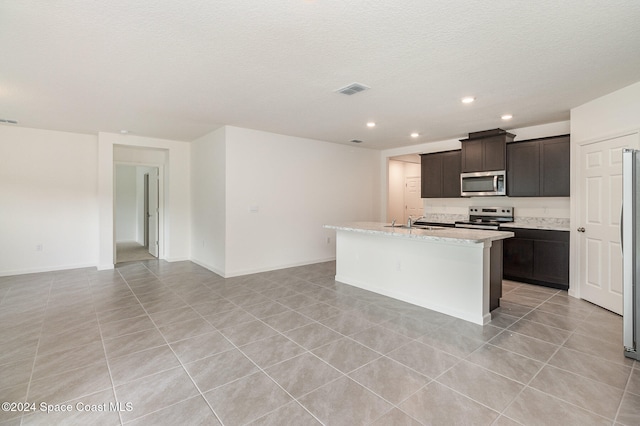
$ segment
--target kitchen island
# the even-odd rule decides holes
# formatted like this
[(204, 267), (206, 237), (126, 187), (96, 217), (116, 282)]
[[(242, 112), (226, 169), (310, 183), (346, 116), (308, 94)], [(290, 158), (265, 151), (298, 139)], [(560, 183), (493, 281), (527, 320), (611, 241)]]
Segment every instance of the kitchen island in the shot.
[(352, 222), (335, 225), (325, 225), (325, 229), (336, 229), (336, 281), (371, 291), (472, 322), (483, 325), (491, 320), (490, 311), (499, 306), (502, 284), (502, 240), (514, 236), (513, 232), (493, 231), (473, 229), (425, 227), (427, 229), (401, 227), (377, 222)]

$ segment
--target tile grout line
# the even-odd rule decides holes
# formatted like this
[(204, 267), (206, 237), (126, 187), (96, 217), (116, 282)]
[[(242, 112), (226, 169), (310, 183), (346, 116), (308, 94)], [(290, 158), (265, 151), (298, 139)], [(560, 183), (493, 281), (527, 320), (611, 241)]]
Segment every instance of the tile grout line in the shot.
[[(116, 386), (111, 369), (111, 367), (107, 353), (106, 348), (102, 327), (102, 323), (99, 319), (95, 303), (91, 302), (95, 313), (101, 340), (103, 352), (105, 357), (105, 361), (107, 368), (112, 387), (111, 386), (111, 391), (117, 404), (118, 400), (117, 395), (115, 389)], [(122, 413), (118, 409), (118, 417), (121, 425), (123, 424)], [(126, 282), (126, 281), (120, 272), (118, 270), (118, 273), (122, 279)], [(92, 290), (92, 300), (94, 295)]]
[[(322, 424), (325, 424), (313, 414), (309, 410), (306, 406), (299, 402), (299, 399), (314, 392), (323, 387), (343, 378), (346, 378), (353, 381), (364, 388), (366, 391), (370, 392), (385, 401), (392, 405), (392, 409), (397, 407), (392, 403), (351, 377), (348, 374), (341, 371), (311, 351), (330, 344), (336, 341), (345, 338), (363, 346), (378, 353), (380, 356), (369, 362), (365, 365), (380, 359), (386, 356), (373, 349), (366, 346), (361, 343), (356, 341), (349, 336), (339, 332), (339, 331), (332, 329), (323, 324), (319, 321), (307, 316), (288, 306), (284, 305), (293, 312), (297, 313), (310, 319), (312, 323), (297, 327), (286, 331), (288, 332), (302, 328), (313, 323), (315, 323), (327, 328), (332, 331), (343, 336), (340, 338), (314, 348), (310, 349), (300, 346), (297, 342), (293, 341), (293, 343), (304, 349), (306, 351), (285, 360), (282, 360), (268, 367), (271, 368), (295, 358), (307, 354), (313, 356), (321, 362), (338, 372), (341, 376), (307, 392), (303, 394), (298, 398), (293, 397), (289, 392), (272, 377), (263, 369), (243, 352), (241, 347), (235, 346), (234, 342), (229, 342), (239, 351), (273, 382), (285, 392), (299, 405), (306, 411)], [(275, 330), (278, 334), (291, 341), (284, 333), (272, 327), (250, 312), (248, 312), (244, 307), (238, 306), (247, 312), (265, 325)], [(253, 420), (254, 421), (264, 417), (276, 411), (284, 406), (283, 405), (261, 416), (257, 419)], [(219, 386), (213, 389), (217, 389), (249, 376), (247, 375), (225, 384)], [(336, 307), (336, 308), (342, 311), (334, 316), (327, 317), (327, 319), (342, 315), (348, 312)], [(378, 324), (372, 323), (371, 326), (362, 331), (372, 328)], [(277, 299), (273, 299), (269, 298), (272, 302), (279, 303)], [(364, 365), (349, 372), (350, 373), (364, 367)], [(257, 342), (261, 340), (265, 340), (270, 337), (258, 340), (250, 343)], [(316, 299), (316, 303), (324, 303)], [(304, 294), (309, 292), (299, 293), (297, 294)], [(272, 316), (280, 315), (279, 313)], [(382, 415), (386, 414), (388, 411), (382, 414)], [(317, 285), (312, 283), (310, 284)], [(324, 288), (322, 289), (329, 290)], [(288, 403), (284, 405), (290, 404)]]
[[(258, 321), (277, 332), (281, 336), (285, 338), (304, 349), (306, 351), (292, 357), (269, 366), (268, 369), (305, 354), (310, 354), (339, 373), (341, 376), (322, 385), (317, 388), (313, 389), (297, 398), (293, 397), (289, 392), (260, 366), (244, 353), (242, 349), (236, 345), (226, 336), (220, 331), (224, 329), (217, 329), (219, 333), (234, 346), (236, 350), (240, 351), (242, 355), (255, 365), (260, 371), (288, 395), (294, 401), (315, 419), (320, 423), (324, 425), (324, 423), (304, 405), (298, 401), (299, 399), (323, 387), (340, 379), (348, 376), (312, 352), (312, 349), (307, 349), (291, 339), (282, 332), (274, 328), (241, 306), (237, 305), (240, 309), (242, 309)], [(313, 323), (316, 323), (331, 330), (323, 324), (318, 321), (303, 314), (285, 305), (291, 312), (295, 312), (310, 319), (312, 323), (297, 327), (286, 331), (289, 332), (304, 327)], [(253, 422), (268, 415), (291, 403), (290, 401), (286, 404), (278, 407), (251, 421)], [(248, 376), (248, 375), (225, 384), (219, 386), (213, 389), (220, 388)], [(280, 303), (277, 299), (268, 298), (273, 302)], [(257, 340), (246, 345), (262, 340), (265, 340), (270, 337), (265, 337), (267, 338)], [(294, 297), (297, 295), (287, 296), (288, 297)], [(338, 331), (332, 330), (340, 335)], [(304, 293), (298, 292), (298, 295)], [(325, 346), (323, 344), (317, 347)], [(320, 301), (316, 301), (316, 303), (320, 303)], [(332, 342), (326, 343), (328, 344), (333, 343)], [(340, 308), (341, 313), (343, 312)], [(235, 304), (232, 300), (231, 302)], [(343, 335), (342, 335), (344, 337), (348, 337)]]
[(634, 361), (634, 364), (632, 364), (630, 373), (628, 378), (627, 379), (623, 393), (614, 418), (614, 424), (617, 423), (618, 418), (620, 414), (620, 410), (622, 409), (622, 406), (626, 396), (629, 394), (636, 395), (634, 394), (628, 390), (631, 382), (631, 379), (634, 373), (634, 369), (635, 363), (638, 361)]
[[(224, 425), (219, 416), (211, 406), (196, 383), (193, 378), (177, 355), (164, 335), (159, 329), (159, 328), (149, 313), (131, 287), (128, 281), (119, 270), (119, 273), (140, 305), (155, 327), (157, 332), (161, 335), (169, 349), (170, 349), (182, 369), (187, 375), (196, 389), (216, 418), (222, 425)], [(169, 405), (150, 412), (130, 420), (131, 421), (148, 416), (154, 413), (178, 404), (191, 398), (186, 398)], [(152, 275), (161, 282), (163, 281), (142, 262), (140, 262)], [(144, 377), (150, 377), (147, 375), (128, 382), (130, 383), (136, 380), (141, 379)], [(114, 393), (118, 399), (116, 391), (114, 385)], [(179, 297), (175, 292), (170, 289), (172, 293)], [(159, 373), (171, 370), (169, 369), (158, 372)], [(158, 373), (154, 373), (150, 375), (157, 374)]]
[[(211, 324), (216, 330), (222, 336), (232, 345), (234, 349), (238, 351), (249, 361), (263, 374), (272, 382), (288, 395), (292, 400), (283, 405), (279, 406), (272, 410), (262, 415), (257, 418), (250, 421), (251, 422), (255, 421), (268, 415), (293, 402), (297, 403), (300, 406), (315, 419), (320, 423), (323, 424), (314, 414), (309, 411), (307, 407), (302, 404), (281, 385), (262, 368), (242, 351), (241, 347), (238, 346), (228, 338), (225, 334), (220, 331), (223, 329), (219, 329)], [(308, 353), (314, 356), (316, 355), (309, 351), (311, 350), (306, 349), (290, 339), (281, 332), (270, 326), (250, 312), (246, 311), (243, 307), (228, 299), (223, 296), (221, 296), (238, 307), (238, 308), (243, 310), (253, 317), (258, 321), (277, 332), (280, 335), (286, 338), (302, 348), (306, 351), (302, 353), (272, 365), (269, 368), (297, 357), (302, 355)], [(211, 389), (206, 392), (209, 392), (218, 389), (243, 379), (257, 373), (251, 373), (235, 379), (229, 382), (222, 384)], [(252, 342), (248, 343), (247, 345), (261, 340), (265, 340), (269, 337)], [(200, 391), (202, 396), (205, 400), (210, 405), (208, 401), (204, 396), (204, 394)], [(187, 305), (193, 309), (192, 305), (184, 300)], [(198, 313), (205, 321), (210, 324), (199, 312)], [(287, 308), (294, 312), (296, 311), (287, 306)], [(225, 328), (235, 327), (237, 325), (233, 325)], [(277, 303), (279, 303), (275, 300), (269, 299)], [(219, 418), (220, 422), (223, 424), (221, 419)], [(330, 367), (335, 369), (335, 367), (331, 366)], [(213, 290), (215, 294), (215, 290), (211, 289)], [(320, 360), (323, 362), (325, 360)], [(345, 375), (341, 372), (340, 373), (344, 375)], [(336, 369), (336, 371), (340, 371)], [(187, 374), (189, 374), (187, 370)]]
[[(54, 281), (56, 280), (52, 276), (49, 286), (46, 305), (44, 309), (44, 312), (41, 326), (35, 353), (33, 357), (33, 361), (31, 369), (31, 373), (29, 379), (25, 396), (25, 402), (28, 402), (29, 395), (31, 390), (31, 386), (33, 379), (33, 375), (35, 371), (35, 367), (38, 355), (41, 340), (42, 340), (45, 321), (51, 297), (51, 293)], [(22, 414), (20, 417), (20, 424), (22, 424), (26, 415)]]
[[(548, 361), (560, 350), (561, 346), (558, 346), (552, 355), (550, 355), (540, 368), (530, 379), (522, 388), (511, 400), (507, 405), (501, 412), (501, 414), (506, 413), (513, 404), (522, 394), (526, 389), (530, 387), (529, 385), (548, 364)], [(553, 297), (551, 296), (539, 304), (529, 312), (522, 316), (519, 320), (514, 323), (515, 324), (524, 319), (524, 317), (535, 311), (537, 308)]]
[[(233, 342), (225, 335), (221, 333), (221, 329), (216, 328), (218, 327), (212, 327), (223, 337), (237, 350), (248, 360), (252, 363), (258, 368), (259, 372), (262, 372), (265, 376), (269, 378), (269, 380), (275, 384), (287, 394), (290, 398), (301, 406), (301, 407), (322, 424), (320, 420), (303, 405), (299, 403), (297, 399), (295, 398), (275, 380), (268, 374), (256, 363), (244, 353), (240, 347), (239, 347)], [(221, 424), (224, 424), (222, 420), (211, 406), (209, 402), (206, 398), (203, 393), (195, 382), (191, 375), (175, 352), (174, 350), (174, 354), (194, 384), (196, 388), (200, 393), (203, 398), (217, 417)], [(223, 296), (220, 296), (227, 300), (238, 307), (238, 308), (243, 310), (255, 318), (263, 324), (277, 332), (277, 333), (290, 340), (285, 336), (279, 331), (275, 329), (268, 324), (264, 323), (261, 319), (252, 314), (242, 307), (231, 300), (227, 299)], [(235, 379), (229, 382), (222, 384), (207, 391), (208, 392), (238, 381), (250, 376), (256, 373), (251, 373)], [(288, 403), (278, 407), (263, 415), (257, 418), (252, 420), (253, 421), (257, 420), (287, 405), (292, 402), (288, 402)], [(185, 300), (178, 294), (174, 292), (174, 293), (193, 310), (193, 306)], [(207, 319), (194, 309), (195, 312), (202, 317), (202, 319), (209, 323)], [(299, 356), (305, 353), (309, 353), (315, 356), (315, 355), (305, 348), (305, 352), (296, 356)], [(160, 277), (157, 278), (161, 281), (163, 280)], [(172, 350), (171, 345), (167, 342), (167, 343)], [(331, 367), (335, 369), (335, 367), (328, 365)], [(296, 358), (295, 357), (289, 358), (291, 359)], [(321, 361), (326, 363), (323, 359)], [(211, 290), (215, 292), (215, 290), (211, 289)], [(286, 362), (286, 360), (285, 360), (281, 362)], [(339, 373), (344, 375), (342, 372)], [(291, 310), (295, 312), (292, 308)], [(272, 300), (276, 302), (278, 301)], [(259, 339), (262, 340), (264, 339)], [(211, 355), (214, 356), (216, 355)], [(207, 357), (203, 358), (204, 359)], [(278, 364), (273, 364), (276, 365)]]
[[(74, 397), (73, 399), (66, 400), (61, 403), (63, 403), (95, 394), (104, 390), (105, 389), (94, 391), (89, 393)], [(65, 374), (71, 372), (76, 371), (82, 367), (74, 368), (65, 372), (61, 373), (57, 373), (50, 376), (46, 376), (42, 378), (36, 380), (44, 380), (52, 376)], [(36, 354), (34, 361), (34, 370), (32, 370), (32, 376), (35, 371), (35, 364), (38, 355)], [(48, 310), (50, 301), (50, 296), (47, 303), (47, 308), (45, 308), (45, 312)], [(46, 318), (46, 312), (43, 318), (43, 330), (44, 328), (44, 322)], [(55, 282), (55, 277), (52, 277), (53, 281), (51, 285), (52, 287)], [(51, 354), (55, 354), (61, 351), (51, 352)], [(30, 387), (32, 379), (30, 379), (29, 386)], [(86, 345), (80, 345), (79, 348)], [(40, 343), (38, 341), (38, 349)], [(50, 354), (45, 354), (45, 356), (50, 355)], [(27, 417), (29, 416), (31, 415), (27, 415)]]
[[(548, 361), (552, 359), (555, 354), (564, 346), (560, 345), (554, 345), (558, 346), (554, 352), (547, 360), (531, 379), (525, 384), (516, 380), (514, 380), (499, 373), (497, 373), (481, 365), (471, 363), (478, 366), (483, 369), (500, 376), (524, 385), (520, 391), (508, 404), (499, 414), (497, 419), (501, 416), (504, 416), (510, 419), (509, 417), (504, 414), (513, 403), (524, 391), (535, 378), (544, 368), (545, 366), (550, 365), (551, 367), (558, 368), (552, 365), (548, 364)], [(481, 402), (474, 399), (450, 387), (445, 384), (438, 381), (438, 378), (445, 374), (448, 371), (452, 369), (470, 356), (474, 353), (479, 350), (486, 345), (491, 344), (492, 346), (496, 346), (489, 342), (494, 339), (500, 334), (505, 331), (509, 331), (513, 333), (520, 334), (512, 330), (505, 328), (502, 332), (487, 341), (481, 346), (463, 358), (457, 363), (439, 375), (432, 380), (442, 385), (469, 399), (486, 407), (493, 411), (497, 411), (487, 406)], [(509, 327), (524, 319), (524, 317), (537, 309), (542, 305), (550, 300), (554, 296), (559, 293), (557, 291), (547, 299), (521, 317)], [(548, 394), (545, 392), (539, 391), (546, 394), (549, 396), (560, 400), (576, 407), (584, 410), (584, 408), (578, 406), (568, 401), (566, 401), (553, 395)], [(532, 338), (538, 340), (545, 343), (550, 343), (530, 336), (523, 335), (526, 337)], [(522, 356), (522, 355), (504, 348), (498, 347), (499, 348), (516, 354)], [(600, 417), (606, 418), (602, 416), (589, 410), (585, 410), (591, 413)], [(569, 338), (575, 331), (574, 329), (569, 336), (565, 341), (566, 342)], [(576, 374), (570, 371), (559, 368), (564, 371), (574, 374)], [(587, 319), (585, 318), (579, 321), (583, 322)], [(517, 290), (517, 288), (510, 291), (512, 292)], [(540, 361), (534, 359), (535, 361), (540, 362)], [(580, 375), (579, 375), (581, 377), (585, 377)], [(537, 390), (539, 389), (531, 388)]]
[[(583, 377), (590, 380), (596, 381), (598, 380), (590, 379), (589, 377), (583, 376), (579, 373), (575, 373), (571, 371), (565, 370), (561, 368), (553, 366), (552, 364), (549, 364), (549, 362), (561, 349), (566, 348), (564, 345), (568, 340), (572, 336), (580, 333), (576, 331), (578, 329), (575, 329), (571, 331), (567, 330), (564, 330), (569, 332), (569, 336), (560, 344), (556, 345), (558, 347), (548, 359), (543, 364), (539, 371), (525, 384), (523, 389), (526, 389), (526, 387), (530, 387), (529, 385), (538, 375), (545, 367), (550, 366), (554, 368), (558, 368), (571, 374), (578, 376)], [(500, 333), (488, 341), (484, 342), (482, 346), (470, 353), (465, 356), (460, 358), (457, 363), (452, 366), (448, 369), (441, 373), (438, 377), (440, 377), (448, 371), (455, 367), (455, 366), (461, 364), (462, 360), (466, 360), (473, 353), (474, 353), (481, 348), (486, 346), (490, 344), (490, 340), (492, 340), (496, 337), (501, 333), (505, 331), (509, 331), (511, 333), (521, 334), (509, 328), (524, 319), (524, 317), (532, 312), (536, 311), (540, 306), (539, 304), (537, 307), (530, 310), (525, 314), (521, 316), (513, 323), (506, 327), (498, 327), (502, 329)], [(363, 343), (357, 342), (352, 336), (355, 334), (347, 335), (343, 334), (334, 330), (330, 327), (328, 327), (320, 322), (320, 320), (315, 320), (299, 312), (295, 309), (287, 307), (291, 311), (297, 313), (304, 316), (314, 322), (326, 327), (342, 336), (341, 338), (345, 338), (349, 340), (357, 343), (375, 352), (381, 354), (373, 348), (371, 348)], [(375, 362), (383, 357), (389, 358), (383, 353), (381, 356), (375, 359), (370, 361), (367, 363), (348, 373), (344, 373), (340, 372), (342, 374), (341, 378), (345, 376), (350, 379), (362, 386), (367, 390), (378, 396), (379, 395), (349, 376), (348, 375), (361, 368), (363, 368), (371, 363)], [(151, 319), (151, 315), (142, 304), (136, 293), (133, 290), (128, 281), (127, 282), (125, 278), (125, 282), (130, 290), (136, 298), (137, 302), (143, 309), (146, 314), (151, 320), (151, 321), (154, 325), (156, 331), (159, 331), (159, 328), (156, 322), (152, 319)], [(233, 305), (247, 313), (264, 325), (273, 329), (274, 328), (268, 325), (263, 319), (270, 317), (265, 317), (262, 319), (256, 317), (256, 316), (241, 306), (234, 303), (234, 302), (230, 301)], [(177, 297), (187, 304), (185, 305), (192, 309), (193, 309), (193, 304), (186, 302), (185, 297), (186, 297), (185, 293), (179, 293), (176, 291), (174, 291), (169, 285), (163, 284), (168, 287), (171, 292)], [(621, 401), (618, 407), (618, 411), (616, 414), (616, 418), (617, 418), (619, 411), (621, 407), (622, 400), (623, 400), (629, 386), (629, 382), (631, 377), (633, 373), (634, 364), (630, 367), (631, 369), (630, 373), (627, 379), (626, 384)], [(445, 350), (445, 351), (434, 346), (432, 346), (417, 339), (419, 339), (426, 335), (424, 334), (419, 337), (415, 338), (410, 338), (411, 340), (405, 344), (407, 344), (416, 341), (422, 344), (433, 347), (435, 349), (456, 357), (458, 356), (451, 354)], [(247, 359), (247, 356), (240, 347), (236, 345), (227, 338), (224, 334), (220, 332), (220, 329), (213, 327), (214, 330), (219, 333), (231, 344), (233, 348), (240, 351)], [(379, 306), (376, 301), (373, 302), (368, 299), (360, 299), (352, 294), (345, 294), (345, 296), (352, 297), (361, 301), (365, 304), (369, 306)], [(178, 360), (180, 364), (187, 373), (193, 382), (193, 378), (190, 375), (186, 370), (185, 365), (177, 356), (171, 345), (161, 332), (162, 336), (165, 342), (171, 349)], [(572, 403), (556, 397), (552, 395), (542, 391), (540, 391), (534, 388), (530, 388), (536, 390), (555, 399), (558, 399), (570, 405), (586, 411), (590, 412), (592, 411), (587, 410)], [(579, 319), (578, 321), (580, 325), (585, 324), (587, 319), (594, 317), (596, 311), (593, 311), (583, 318)], [(106, 349), (104, 345), (105, 341), (102, 332), (102, 325), (100, 321), (98, 321), (99, 328), (101, 340), (103, 346), (103, 350), (105, 353), (106, 358)], [(368, 330), (374, 327), (381, 327), (385, 328), (380, 324), (385, 323), (390, 321), (386, 320), (381, 323), (371, 322), (370, 320), (371, 326), (365, 329), (358, 332), (358, 333), (362, 331)], [(335, 369), (335, 368), (309, 350), (304, 347), (305, 351), (304, 353), (295, 356), (299, 356), (306, 353), (310, 353), (321, 361)], [(335, 308), (342, 312), (333, 316), (327, 318), (332, 318), (339, 315), (344, 314), (354, 314), (352, 310), (346, 311), (339, 307)], [(150, 271), (157, 279), (164, 283), (163, 279), (153, 271), (151, 271), (147, 265), (143, 265), (146, 269)], [(34, 363), (32, 366), (31, 376), (29, 380), (29, 387), (31, 384), (34, 372), (36, 358), (34, 358)], [(559, 330), (563, 330), (565, 329), (560, 329), (543, 323), (539, 323), (535, 321), (529, 320), (525, 321), (531, 321), (535, 323), (546, 327), (555, 328)], [(109, 372), (112, 383), (112, 387), (115, 397), (115, 385), (111, 376), (110, 368), (107, 360), (107, 367), (109, 368)], [(49, 297), (47, 301), (48, 306), (52, 292), (53, 284), (49, 284)], [(524, 335), (525, 337), (541, 341), (547, 343), (551, 343), (541, 339), (532, 336)], [(325, 290), (330, 291), (336, 291), (330, 288), (321, 286), (313, 283), (311, 283)], [(276, 381), (270, 376), (261, 368), (256, 364), (259, 370), (264, 373), (274, 382)], [(438, 381), (435, 379), (431, 379), (431, 381), (421, 387), (417, 392), (427, 386), (434, 381)], [(208, 323), (208, 321), (200, 312), (196, 311), (199, 317)], [(547, 312), (543, 310), (538, 311), (540, 312), (552, 315), (560, 315), (554, 312)], [(41, 328), (40, 336), (38, 342), (39, 347), (42, 336), (42, 332), (44, 328), (44, 323)], [(479, 403), (479, 401), (475, 401), (474, 399), (467, 396), (459, 392), (454, 390), (455, 392), (465, 396), (466, 398)], [(279, 335), (281, 335), (290, 340), (287, 336), (284, 335), (284, 332), (280, 332), (279, 330), (274, 329)], [(328, 306), (333, 306), (325, 301), (317, 300), (316, 299), (316, 303), (322, 303), (330, 305)], [(407, 315), (407, 313), (400, 314), (401, 315), (408, 318), (412, 318), (411, 316)], [(275, 411), (282, 407), (279, 407), (262, 416), (263, 417), (274, 411)], [(204, 397), (203, 393), (199, 389), (196, 384), (196, 388), (200, 393), (200, 395)], [(311, 291), (306, 292), (298, 292), (298, 294), (304, 294), (311, 293)], [(272, 299), (267, 296), (267, 298), (276, 303), (280, 303), (276, 300)], [(555, 295), (560, 294), (557, 292), (550, 296), (551, 299)], [(512, 352), (513, 351), (507, 350), (509, 349), (499, 348), (508, 352)], [(124, 277), (120, 271), (118, 271), (119, 275), (124, 279)], [(519, 290), (516, 288), (510, 291), (509, 293)], [(552, 303), (549, 298), (547, 301), (541, 303), (543, 304), (547, 302)], [(282, 362), (286, 362), (288, 360), (284, 360), (273, 365), (276, 365)], [(390, 404), (394, 407), (399, 409), (396, 404)], [(492, 371), (480, 365), (481, 368), (490, 371)], [(95, 304), (94, 305), (94, 312), (97, 315)], [(392, 333), (396, 333), (394, 331), (384, 328)], [(595, 413), (594, 413), (593, 414), (599, 417), (604, 417)], [(407, 368), (411, 369), (410, 367), (403, 365), (405, 364), (399, 363)], [(244, 376), (235, 380), (239, 380), (248, 376)], [(6, 292), (3, 296), (3, 301), (6, 297)], [(499, 374), (499, 373), (491, 372), (497, 374), (503, 377), (507, 377)], [(256, 290), (251, 287), (247, 287), (254, 291)], [(168, 309), (159, 312), (164, 312), (172, 309)], [(437, 328), (442, 328), (446, 325), (442, 325)], [(292, 397), (293, 400), (299, 403), (296, 399)], [(390, 310), (390, 312), (398, 313), (398, 312)], [(195, 336), (191, 336), (187, 338), (196, 337), (200, 335)], [(509, 405), (509, 406), (513, 404), (513, 399)], [(179, 404), (181, 401), (171, 405)], [(500, 413), (498, 418), (504, 414)], [(316, 390), (317, 388), (309, 392), (310, 393)], [(518, 355), (521, 356), (519, 353), (513, 352)], [(358, 315), (356, 315), (360, 318), (364, 318)], [(564, 305), (558, 304), (559, 307)], [(506, 316), (511, 314), (505, 313)], [(36, 351), (36, 357), (37, 355), (38, 348)], [(228, 300), (224, 296), (223, 299)], [(510, 302), (516, 304), (518, 302)], [(315, 299), (315, 297), (311, 296), (310, 297)], [(461, 334), (463, 336), (468, 337), (468, 336)], [(253, 362), (250, 358), (249, 361)], [(297, 328), (305, 327), (301, 326)], [(328, 382), (332, 384), (332, 381)], [(214, 411), (214, 415), (218, 415), (215, 413)], [(145, 417), (147, 414), (141, 417)], [(257, 292), (261, 295), (262, 293)], [(215, 292), (212, 288), (211, 290)], [(384, 310), (385, 308), (381, 306)], [(368, 321), (365, 317), (364, 319)], [(403, 337), (408, 337), (407, 335)], [(277, 382), (275, 383), (279, 386)], [(29, 389), (27, 393), (28, 396)], [(519, 394), (523, 393), (521, 391)], [(386, 401), (383, 397), (382, 399)], [(302, 406), (304, 407), (306, 411), (306, 407)], [(304, 279), (302, 280), (309, 281)], [(442, 384), (443, 386), (447, 385)], [(411, 395), (408, 397), (407, 398), (411, 397)], [(506, 418), (510, 417), (505, 416)], [(330, 344), (330, 342), (326, 344)], [(422, 373), (418, 373), (422, 375)], [(283, 389), (283, 391), (287, 391)], [(167, 407), (163, 407), (162, 409)], [(156, 410), (155, 412), (160, 410)], [(282, 386), (279, 387), (282, 388)]]
[[(418, 374), (423, 377), (425, 377), (430, 380), (426, 384), (422, 386), (413, 393), (402, 400), (401, 402), (405, 401), (436, 380), (425, 375), (409, 366), (390, 358), (385, 354), (379, 352), (374, 349), (367, 346), (357, 341), (348, 335), (344, 335), (336, 330), (329, 328), (331, 330), (343, 336), (342, 338), (346, 338), (369, 349), (374, 351), (380, 355), (380, 356), (353, 370), (348, 373), (344, 373), (332, 366), (309, 350), (306, 351), (313, 355), (321, 361), (335, 369), (345, 377), (353, 381), (368, 391), (380, 398), (384, 401), (390, 404), (392, 408), (381, 415), (379, 418), (383, 416), (395, 408), (399, 410), (410, 417), (413, 418), (406, 413), (398, 406), (400, 404), (395, 404), (378, 394), (374, 391), (356, 380), (349, 375), (350, 374), (382, 358), (390, 359), (393, 362), (397, 362), (404, 367)], [(457, 362), (439, 375), (436, 377), (439, 377), (447, 371), (453, 368), (460, 363), (464, 359), (449, 353), (440, 349), (427, 344), (418, 340), (426, 335), (426, 332), (415, 338), (404, 335), (403, 336), (408, 338), (411, 340), (402, 346), (402, 347), (414, 342), (427, 345), (438, 351), (439, 351), (456, 358)], [(372, 325), (366, 329), (358, 332), (356, 334), (360, 332), (365, 331), (376, 326), (380, 326), (386, 328), (380, 324), (392, 321), (390, 320), (386, 320), (379, 324), (375, 323), (371, 323)], [(308, 392), (301, 396), (302, 397), (311, 393), (315, 391), (320, 388), (332, 383), (339, 379), (336, 379)], [(487, 406), (457, 391), (455, 391), (466, 398), (470, 400), (480, 404), (486, 407)], [(404, 318), (414, 319), (410, 316), (405, 314), (399, 314), (400, 317), (406, 317)], [(323, 324), (316, 320), (311, 319), (315, 322), (327, 328), (327, 326)], [(348, 311), (343, 311), (343, 313), (335, 315), (336, 316), (350, 312)], [(288, 361), (286, 360), (277, 363), (273, 365), (276, 365)], [(443, 324), (437, 328), (445, 327), (447, 324)], [(320, 347), (328, 345), (334, 342), (329, 342), (325, 345), (321, 345)], [(387, 329), (389, 332), (399, 334), (391, 330)], [(373, 305), (378, 306), (374, 303), (369, 303), (369, 305)], [(292, 330), (305, 327), (303, 326), (296, 328)], [(496, 411), (488, 407), (488, 408), (495, 412)], [(498, 417), (501, 415), (498, 413)], [(333, 318), (333, 316), (328, 318)], [(301, 356), (301, 354), (296, 356)], [(296, 357), (292, 357), (291, 359)], [(274, 366), (270, 366), (270, 368)], [(374, 419), (374, 421), (378, 419)]]
[[(563, 345), (558, 345), (556, 349), (543, 364), (541, 368), (537, 371), (516, 396), (511, 401), (500, 414), (506, 413), (506, 412), (527, 388), (540, 392), (548, 396), (595, 415), (604, 419), (611, 420), (597, 413), (579, 406), (574, 403), (558, 397), (554, 395), (531, 386), (530, 385), (541, 372), (548, 366), (554, 368), (558, 368), (558, 367), (548, 363), (564, 346), (563, 346), (575, 333), (575, 328), (563, 343)], [(596, 381), (592, 379), (560, 368), (559, 369), (593, 381)], [(584, 319), (578, 322), (584, 322)], [(546, 302), (547, 301), (541, 303), (541, 305)], [(534, 309), (537, 309), (540, 305)], [(520, 318), (524, 320), (524, 317)]]

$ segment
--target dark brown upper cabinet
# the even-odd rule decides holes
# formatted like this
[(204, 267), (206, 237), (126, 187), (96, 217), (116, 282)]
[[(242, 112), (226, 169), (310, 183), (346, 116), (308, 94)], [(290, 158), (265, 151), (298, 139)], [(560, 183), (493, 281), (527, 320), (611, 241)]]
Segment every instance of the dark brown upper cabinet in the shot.
[(450, 151), (426, 154), (421, 154), (421, 198), (459, 198), (461, 195), (460, 183), (461, 163), (461, 150)]
[(570, 140), (569, 135), (557, 136), (511, 143), (507, 145), (507, 195), (514, 197), (570, 197)]
[(493, 171), (506, 169), (506, 144), (514, 139), (515, 135), (507, 132), (501, 129), (494, 129), (480, 132), (469, 133), (469, 138), (462, 140), (462, 153), (461, 172), (465, 173), (470, 172)]

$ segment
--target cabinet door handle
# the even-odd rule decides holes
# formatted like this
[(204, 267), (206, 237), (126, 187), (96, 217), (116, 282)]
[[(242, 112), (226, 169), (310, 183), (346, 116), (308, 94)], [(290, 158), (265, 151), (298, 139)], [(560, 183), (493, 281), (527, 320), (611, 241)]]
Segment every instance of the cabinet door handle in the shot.
[(585, 232), (585, 228), (584, 227), (580, 227), (576, 230), (579, 232), (585, 233), (583, 232)]

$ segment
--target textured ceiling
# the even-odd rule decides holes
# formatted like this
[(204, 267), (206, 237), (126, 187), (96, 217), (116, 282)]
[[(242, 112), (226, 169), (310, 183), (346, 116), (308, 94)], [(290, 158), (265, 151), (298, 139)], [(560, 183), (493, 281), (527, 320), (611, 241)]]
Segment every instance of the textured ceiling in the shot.
[[(388, 148), (465, 136), (469, 132), (499, 127), (508, 129), (569, 119), (569, 109), (640, 80), (640, 0), (535, 0), (450, 1), (276, 0), (136, 0), (85, 1), (0, 0), (0, 118), (17, 120), (20, 126), (87, 133), (129, 131), (137, 135), (190, 141), (225, 124), (340, 143), (361, 138), (363, 147)], [(351, 97), (333, 91), (355, 81), (372, 88)], [(459, 98), (468, 95), (477, 97), (475, 104), (463, 105)], [(507, 123), (499, 118), (506, 112), (515, 117)], [(378, 123), (374, 129), (365, 126), (370, 119)], [(409, 138), (410, 132), (420, 132), (420, 139)]]

